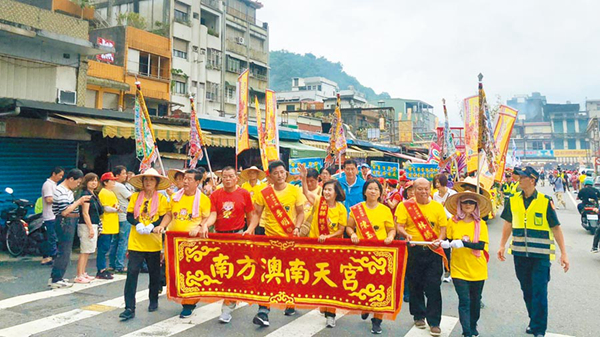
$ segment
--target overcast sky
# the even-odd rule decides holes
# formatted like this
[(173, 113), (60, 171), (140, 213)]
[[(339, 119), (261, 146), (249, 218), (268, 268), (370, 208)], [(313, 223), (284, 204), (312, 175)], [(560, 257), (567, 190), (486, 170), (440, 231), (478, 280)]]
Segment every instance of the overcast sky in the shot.
[(583, 111), (586, 98), (600, 100), (600, 2), (579, 0), (409, 0), (296, 0), (260, 0), (265, 6), (257, 12), (258, 19), (270, 23), (270, 50), (284, 49), (298, 53), (312, 53), (343, 64), (345, 71), (379, 93), (386, 90), (393, 97), (420, 99), (433, 105), (438, 116), (442, 116), (441, 98), (446, 98), (453, 125), (461, 123), (458, 115), (460, 100), (476, 93), (478, 72), (484, 73), (484, 87), (490, 103), (495, 103), (499, 96), (504, 103), (515, 94), (529, 94), (535, 90), (546, 96), (549, 103), (564, 103), (568, 101), (582, 104)]

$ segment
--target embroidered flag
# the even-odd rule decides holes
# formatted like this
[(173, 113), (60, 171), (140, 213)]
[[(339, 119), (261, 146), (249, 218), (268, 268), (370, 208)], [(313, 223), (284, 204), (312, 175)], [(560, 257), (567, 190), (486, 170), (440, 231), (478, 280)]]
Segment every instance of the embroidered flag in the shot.
[(196, 166), (199, 159), (200, 161), (203, 157), (202, 147), (204, 143), (201, 130), (199, 121), (197, 117), (194, 100), (193, 97), (190, 97), (191, 108), (190, 121), (190, 134), (188, 155), (190, 156), (190, 168), (194, 169)]
[(156, 148), (154, 135), (151, 122), (145, 102), (143, 94), (141, 90), (141, 86), (140, 82), (136, 82), (136, 92), (134, 108), (135, 141), (136, 147), (136, 156), (141, 161), (140, 166), (140, 172), (143, 172), (150, 168), (152, 165), (158, 158)]
[(248, 93), (249, 71), (247, 68), (238, 78), (237, 85), (237, 115), (236, 134), (237, 138), (236, 149), (236, 155), (238, 155), (245, 150), (250, 149), (248, 122)]

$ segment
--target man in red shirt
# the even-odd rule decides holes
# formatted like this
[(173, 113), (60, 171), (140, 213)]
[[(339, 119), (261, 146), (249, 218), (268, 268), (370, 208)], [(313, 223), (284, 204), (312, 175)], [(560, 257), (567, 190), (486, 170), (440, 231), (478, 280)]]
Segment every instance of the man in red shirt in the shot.
[[(199, 235), (204, 238), (208, 238), (208, 228), (214, 225), (214, 228), (217, 233), (243, 233), (245, 225), (245, 219), (250, 219), (254, 208), (250, 193), (237, 185), (238, 178), (235, 169), (229, 166), (222, 169), (222, 178), (223, 188), (216, 190), (210, 195), (211, 203), (211, 213), (207, 221), (201, 229)], [(218, 320), (223, 323), (229, 323), (232, 317), (231, 312), (236, 308), (236, 301), (224, 301), (222, 307), (222, 313)]]

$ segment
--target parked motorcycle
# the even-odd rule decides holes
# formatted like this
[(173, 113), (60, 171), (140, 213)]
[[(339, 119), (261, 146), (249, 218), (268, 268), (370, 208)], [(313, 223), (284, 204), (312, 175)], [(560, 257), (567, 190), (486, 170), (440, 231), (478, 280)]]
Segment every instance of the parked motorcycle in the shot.
[(592, 205), (586, 205), (583, 210), (581, 216), (581, 224), (583, 228), (590, 232), (590, 234), (594, 234), (599, 225), (599, 219), (600, 211), (598, 207), (598, 202), (594, 200)]
[(42, 214), (37, 214), (26, 217), (28, 212), (34, 205), (27, 200), (23, 199), (15, 199), (13, 195), (13, 189), (8, 187), (4, 190), (7, 194), (11, 195), (13, 204), (17, 207), (4, 210), (0, 213), (0, 218), (5, 221), (2, 230), (2, 234), (8, 251), (12, 256), (16, 257), (26, 253), (35, 255), (39, 254), (39, 247), (45, 236), (45, 228), (43, 224)]

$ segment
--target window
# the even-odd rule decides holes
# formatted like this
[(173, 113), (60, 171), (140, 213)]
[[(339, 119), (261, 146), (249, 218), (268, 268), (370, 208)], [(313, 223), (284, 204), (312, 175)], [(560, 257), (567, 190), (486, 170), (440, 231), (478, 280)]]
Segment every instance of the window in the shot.
[(577, 148), (576, 144), (576, 140), (574, 139), (568, 139), (568, 149), (575, 149)]
[(589, 145), (587, 141), (583, 140), (580, 140), (580, 149), (589, 149)]
[(322, 85), (318, 85), (318, 91), (322, 91)]
[(177, 94), (186, 95), (188, 94), (187, 87), (187, 83), (179, 81), (175, 81), (174, 90), (175, 93)]
[(295, 105), (286, 105), (286, 111), (295, 111)]
[(139, 61), (139, 73), (143, 75), (148, 76), (150, 75), (150, 59), (149, 54), (140, 52)]
[(207, 85), (206, 95), (206, 99), (210, 101), (217, 102), (219, 102), (219, 84), (217, 83), (207, 82), (206, 87)]
[(105, 92), (103, 95), (102, 109), (117, 110), (118, 110), (119, 104), (119, 94)]
[(559, 139), (554, 141), (554, 149), (559, 150), (565, 149), (564, 148), (564, 143), (562, 139)]
[(242, 67), (242, 61), (239, 60), (228, 56), (227, 59), (227, 66), (226, 70), (230, 72), (233, 72), (238, 74), (241, 73)]
[(173, 41), (173, 55), (174, 57), (178, 57), (183, 59), (187, 59), (188, 51), (188, 42), (180, 39), (174, 38)]
[(209, 48), (207, 50), (207, 68), (212, 69), (220, 70), (221, 68), (221, 63), (222, 55), (221, 51), (215, 49)]
[(554, 129), (554, 133), (564, 133), (563, 122), (563, 120), (555, 120), (553, 121)]
[(189, 6), (177, 1), (175, 1), (174, 16), (175, 21), (182, 23), (189, 24)]
[(94, 90), (87, 89), (86, 92), (86, 96), (85, 107), (92, 108), (96, 108), (96, 102), (98, 91)]
[(531, 145), (531, 149), (534, 150), (543, 150), (543, 142), (541, 141), (533, 141)]
[(587, 119), (580, 119), (578, 120), (579, 124), (579, 132), (586, 132), (588, 123)]
[(226, 86), (226, 102), (232, 104), (236, 104), (237, 100), (236, 99), (236, 87), (230, 86)]
[(574, 133), (576, 132), (575, 127), (575, 121), (572, 119), (568, 119), (567, 122), (567, 133)]

